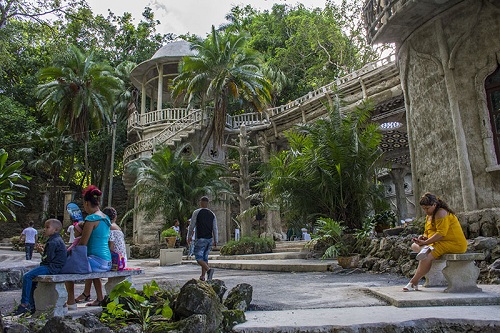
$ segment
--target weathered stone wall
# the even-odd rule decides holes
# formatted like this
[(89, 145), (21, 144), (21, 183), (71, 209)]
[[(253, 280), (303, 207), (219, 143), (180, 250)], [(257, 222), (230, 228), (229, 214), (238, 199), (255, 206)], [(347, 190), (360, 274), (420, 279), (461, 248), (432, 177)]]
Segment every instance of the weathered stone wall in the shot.
[[(500, 200), (500, 172), (491, 170), (496, 166), (487, 105), (485, 100), (484, 79), (495, 70), (500, 56), (500, 8), (497, 1), (493, 3), (486, 1), (468, 0), (435, 17), (416, 30), (399, 48), (399, 60), (401, 80), (405, 96), (409, 134), (414, 192), (417, 196), (427, 191), (437, 193), (459, 212), (471, 212), (494, 208)], [(499, 211), (493, 209), (490, 213), (498, 217)]]

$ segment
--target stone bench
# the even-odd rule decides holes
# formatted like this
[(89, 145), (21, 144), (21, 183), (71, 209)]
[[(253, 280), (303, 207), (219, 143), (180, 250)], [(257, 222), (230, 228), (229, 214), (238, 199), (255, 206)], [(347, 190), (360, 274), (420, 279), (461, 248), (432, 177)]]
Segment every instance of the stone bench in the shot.
[(430, 270), (425, 277), (426, 281), (423, 287), (448, 286), (443, 292), (450, 293), (467, 293), (482, 292), (481, 288), (477, 287), (477, 281), (480, 272), (479, 268), (475, 266), (474, 261), (477, 260), (484, 260), (484, 253), (464, 253), (462, 254), (444, 254), (438, 260), (434, 260)]
[(69, 310), (65, 305), (68, 295), (65, 286), (65, 281), (78, 281), (99, 278), (108, 278), (105, 286), (105, 290), (108, 295), (118, 283), (126, 280), (132, 282), (132, 275), (137, 275), (144, 274), (143, 270), (136, 270), (111, 271), (107, 272), (95, 272), (87, 274), (67, 274), (45, 275), (40, 275), (32, 280), (38, 284), (34, 291), (34, 297), (36, 309), (35, 315), (39, 315), (42, 313), (47, 313), (54, 316), (65, 316)]

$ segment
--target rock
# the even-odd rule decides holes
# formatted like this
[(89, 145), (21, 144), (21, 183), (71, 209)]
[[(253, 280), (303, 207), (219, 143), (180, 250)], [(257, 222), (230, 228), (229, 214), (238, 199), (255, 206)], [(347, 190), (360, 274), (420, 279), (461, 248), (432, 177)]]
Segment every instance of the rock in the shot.
[(474, 239), (473, 244), (472, 244), (475, 250), (482, 250), (487, 249), (491, 250), (495, 248), (497, 246), (498, 242), (499, 241), (495, 238), (491, 237), (476, 237), (478, 238)]
[(210, 331), (206, 330), (207, 324), (207, 315), (201, 314), (195, 314), (177, 322), (177, 331), (181, 333), (210, 333), (215, 331)]
[(206, 282), (212, 287), (212, 288), (218, 296), (220, 300), (221, 304), (223, 302), (223, 298), (227, 290), (227, 288), (224, 282), (224, 281), (218, 279), (214, 279)]
[(222, 312), (224, 317), (223, 322), (223, 330), (226, 332), (231, 332), (233, 327), (238, 324), (242, 323), (246, 321), (246, 319), (244, 311), (240, 310), (226, 310)]
[(118, 333), (143, 333), (143, 330), (141, 325), (139, 324), (130, 324), (132, 325), (128, 325), (121, 329), (116, 332)]
[(219, 297), (208, 283), (194, 279), (191, 279), (182, 287), (176, 299), (173, 304), (174, 319), (181, 320), (197, 314), (202, 315), (206, 315), (206, 332), (215, 332), (222, 323), (223, 317), (222, 312), (224, 309), (219, 299)]
[(31, 333), (31, 331), (25, 326), (19, 323), (13, 322), (5, 326), (1, 332), (6, 333)]
[(224, 303), (225, 306), (230, 310), (239, 310), (246, 311), (250, 305), (251, 301), (252, 301), (253, 289), (251, 285), (245, 283), (241, 283), (234, 287), (229, 293)]
[[(62, 333), (60, 332), (69, 333), (75, 333), (80, 332), (85, 333), (85, 327), (81, 324), (75, 321), (69, 320), (62, 317), (51, 317), (47, 322), (43, 328), (38, 333)], [(110, 332), (112, 331), (107, 331)]]
[(91, 313), (85, 313), (83, 316), (78, 319), (78, 322), (88, 329), (101, 328), (107, 328), (99, 319), (95, 314)]

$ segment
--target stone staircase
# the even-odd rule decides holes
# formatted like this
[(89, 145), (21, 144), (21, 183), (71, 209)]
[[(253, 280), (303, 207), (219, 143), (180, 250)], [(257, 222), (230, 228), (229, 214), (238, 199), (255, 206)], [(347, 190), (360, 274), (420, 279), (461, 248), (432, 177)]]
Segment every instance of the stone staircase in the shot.
[(4, 239), (0, 240), (0, 250), (12, 250), (12, 244), (9, 238)]
[[(209, 261), (210, 267), (218, 268), (244, 270), (265, 271), (288, 272), (320, 272), (331, 271), (336, 264), (336, 260), (328, 260), (312, 259), (308, 250), (304, 248), (306, 241), (283, 241), (281, 242), (276, 242), (276, 247), (272, 253), (237, 255), (230, 256), (226, 255), (220, 255), (214, 252), (209, 257)], [(196, 260), (184, 260), (184, 263), (196, 263)]]

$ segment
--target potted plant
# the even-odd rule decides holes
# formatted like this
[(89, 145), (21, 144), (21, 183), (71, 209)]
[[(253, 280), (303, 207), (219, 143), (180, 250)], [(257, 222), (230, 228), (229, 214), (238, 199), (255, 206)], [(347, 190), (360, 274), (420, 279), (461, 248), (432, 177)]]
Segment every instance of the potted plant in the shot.
[(356, 240), (352, 234), (344, 234), (345, 227), (341, 223), (330, 218), (321, 218), (317, 220), (318, 230), (318, 236), (314, 241), (318, 244), (328, 244), (326, 249), (321, 259), (336, 258), (340, 266), (344, 268), (351, 268), (356, 267), (359, 261), (359, 255), (353, 252), (355, 248), (354, 243), (355, 245)]
[(178, 235), (176, 231), (174, 229), (170, 228), (169, 228), (162, 231), (161, 236), (165, 238), (168, 248), (173, 248), (175, 247), (176, 239)]

